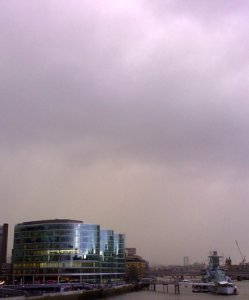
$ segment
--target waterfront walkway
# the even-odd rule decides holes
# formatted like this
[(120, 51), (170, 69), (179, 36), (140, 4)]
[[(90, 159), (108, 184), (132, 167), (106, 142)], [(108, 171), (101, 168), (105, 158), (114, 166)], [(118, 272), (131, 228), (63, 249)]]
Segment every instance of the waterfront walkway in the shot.
[(69, 289), (65, 289), (65, 284), (60, 286), (56, 285), (46, 285), (46, 287), (40, 285), (36, 285), (12, 286), (12, 288), (9, 286), (4, 286), (0, 288), (0, 298), (5, 298), (16, 299), (20, 300), (27, 299), (46, 300), (48, 299), (59, 300), (63, 299), (68, 300), (95, 299), (100, 298), (117, 295), (134, 291), (136, 290), (136, 286), (131, 284), (127, 284), (114, 286), (104, 286), (92, 287), (92, 289), (79, 289), (75, 290)]

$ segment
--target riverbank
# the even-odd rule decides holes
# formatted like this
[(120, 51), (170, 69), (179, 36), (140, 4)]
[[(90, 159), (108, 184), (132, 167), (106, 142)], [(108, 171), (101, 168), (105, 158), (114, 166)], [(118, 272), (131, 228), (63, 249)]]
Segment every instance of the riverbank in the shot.
[(116, 296), (127, 293), (133, 292), (137, 290), (136, 286), (129, 284), (131, 285), (126, 285), (117, 287), (101, 289), (91, 290), (70, 291), (66, 292), (55, 293), (45, 294), (41, 296), (29, 297), (29, 299), (40, 300), (82, 300), (95, 299), (109, 297)]

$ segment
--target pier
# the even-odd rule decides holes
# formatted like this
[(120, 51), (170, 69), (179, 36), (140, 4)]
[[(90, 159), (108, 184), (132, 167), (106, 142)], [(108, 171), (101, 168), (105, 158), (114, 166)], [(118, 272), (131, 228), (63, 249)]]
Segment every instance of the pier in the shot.
[(173, 287), (173, 290), (175, 294), (180, 294), (180, 284), (178, 280), (170, 280), (166, 281), (157, 281), (150, 283), (149, 289), (155, 291), (158, 289), (156, 288), (160, 286), (162, 287), (162, 291), (165, 292), (169, 293), (170, 291), (170, 287)]

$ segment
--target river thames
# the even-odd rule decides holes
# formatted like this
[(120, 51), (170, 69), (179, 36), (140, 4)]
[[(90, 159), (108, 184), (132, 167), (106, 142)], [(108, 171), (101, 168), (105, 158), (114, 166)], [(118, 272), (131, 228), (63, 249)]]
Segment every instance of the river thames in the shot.
[(237, 282), (235, 283), (238, 289), (238, 295), (229, 295), (231, 296), (223, 295), (218, 295), (210, 293), (192, 293), (192, 287), (185, 287), (184, 285), (180, 286), (180, 294), (174, 294), (174, 287), (169, 288), (169, 293), (164, 292), (161, 290), (156, 291), (151, 291), (146, 290), (122, 295), (116, 297), (108, 298), (106, 299), (121, 300), (179, 300), (177, 299), (186, 300), (212, 300), (221, 299), (229, 297), (229, 299), (233, 298), (237, 300), (249, 300), (249, 281), (243, 281), (241, 282)]

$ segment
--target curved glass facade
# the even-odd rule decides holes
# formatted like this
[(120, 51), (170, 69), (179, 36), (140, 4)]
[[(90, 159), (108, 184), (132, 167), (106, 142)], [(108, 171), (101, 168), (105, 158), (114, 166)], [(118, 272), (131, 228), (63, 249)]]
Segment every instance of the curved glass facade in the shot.
[(13, 272), (14, 277), (17, 282), (34, 282), (58, 281), (67, 281), (92, 282), (96, 283), (105, 280), (111, 280), (118, 277), (114, 273), (113, 262), (107, 260), (114, 257), (114, 235), (113, 231), (101, 231), (99, 225), (85, 224), (81, 221), (69, 220), (46, 220), (48, 221), (25, 222), (15, 226), (14, 240), (14, 244), (12, 256)]
[(108, 273), (111, 273), (111, 275), (114, 271), (114, 232), (111, 230), (101, 230), (100, 248), (101, 266), (101, 271), (102, 275), (108, 275)]
[(122, 277), (123, 271), (124, 269), (125, 271), (125, 235), (123, 234), (116, 234), (115, 232), (114, 237), (114, 261), (115, 275), (116, 273), (118, 278)]

